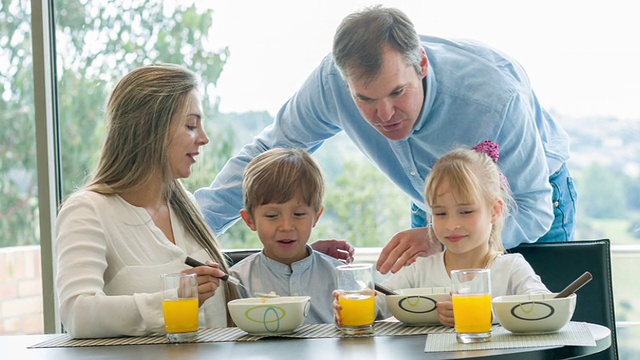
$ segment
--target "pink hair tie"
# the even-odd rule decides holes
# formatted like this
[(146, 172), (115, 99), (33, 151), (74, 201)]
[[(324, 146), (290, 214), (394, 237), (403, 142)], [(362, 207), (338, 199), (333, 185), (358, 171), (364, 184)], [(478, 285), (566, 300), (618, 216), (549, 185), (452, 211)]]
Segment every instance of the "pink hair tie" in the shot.
[[(493, 142), (494, 141), (486, 140), (471, 148), (474, 150), (487, 155), (497, 164), (500, 156), (499, 151), (500, 148), (498, 144)], [(500, 173), (501, 183), (504, 189), (511, 189), (507, 178), (501, 171)]]
[(485, 154), (492, 158), (495, 163), (498, 163), (499, 157), (499, 149), (500, 149), (499, 145), (489, 140), (485, 140), (479, 144), (472, 148), (472, 149)]

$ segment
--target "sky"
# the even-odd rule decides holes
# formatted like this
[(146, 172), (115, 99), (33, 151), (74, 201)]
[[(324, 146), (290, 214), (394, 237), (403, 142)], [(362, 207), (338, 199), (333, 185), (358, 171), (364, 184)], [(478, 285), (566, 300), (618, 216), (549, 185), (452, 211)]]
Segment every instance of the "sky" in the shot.
[(543, 106), (569, 116), (611, 116), (640, 120), (640, 42), (636, 39), (640, 31), (640, 24), (633, 0), (405, 0), (385, 1), (347, 0), (271, 0), (221, 0), (214, 3), (212, 46), (217, 49), (228, 45), (230, 56), (216, 87), (215, 94), (220, 97), (221, 112), (266, 111), (274, 115), (330, 50), (334, 32), (343, 17), (368, 5), (379, 3), (399, 8), (409, 15), (419, 33), (437, 36), (474, 39), (495, 47), (516, 58), (524, 67)]

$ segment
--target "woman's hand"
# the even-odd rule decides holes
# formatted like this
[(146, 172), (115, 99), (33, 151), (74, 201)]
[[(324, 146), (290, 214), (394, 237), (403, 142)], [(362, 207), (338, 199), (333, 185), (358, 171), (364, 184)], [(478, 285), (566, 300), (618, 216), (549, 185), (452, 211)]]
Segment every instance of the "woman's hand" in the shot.
[(202, 306), (203, 303), (210, 298), (213, 297), (221, 282), (220, 278), (224, 276), (225, 274), (220, 268), (219, 264), (211, 261), (207, 261), (205, 266), (200, 266), (182, 271), (184, 273), (190, 274), (195, 273), (198, 275), (198, 290), (199, 306)]
[(453, 307), (452, 301), (442, 301), (436, 303), (438, 314), (438, 318), (441, 323), (446, 326), (450, 327), (454, 327), (455, 325)]

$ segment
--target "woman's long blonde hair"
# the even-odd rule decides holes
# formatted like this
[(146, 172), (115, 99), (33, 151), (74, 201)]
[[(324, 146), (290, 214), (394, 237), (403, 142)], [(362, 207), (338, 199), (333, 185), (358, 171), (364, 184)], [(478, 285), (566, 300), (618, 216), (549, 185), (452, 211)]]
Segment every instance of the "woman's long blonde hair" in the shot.
[[(206, 223), (201, 213), (190, 197), (179, 179), (172, 178), (166, 148), (168, 147), (172, 116), (184, 106), (189, 93), (199, 86), (198, 78), (193, 72), (178, 65), (166, 64), (157, 64), (140, 67), (134, 70), (121, 79), (112, 92), (106, 107), (107, 135), (96, 170), (87, 186), (88, 190), (105, 195), (115, 195), (139, 189), (150, 180), (154, 173), (163, 173), (166, 190), (164, 196), (188, 232), (208, 254), (225, 272), (229, 271), (227, 263), (214, 235)], [(227, 283), (224, 287), (227, 301), (240, 297), (235, 287)], [(227, 323), (232, 324), (228, 314)]]

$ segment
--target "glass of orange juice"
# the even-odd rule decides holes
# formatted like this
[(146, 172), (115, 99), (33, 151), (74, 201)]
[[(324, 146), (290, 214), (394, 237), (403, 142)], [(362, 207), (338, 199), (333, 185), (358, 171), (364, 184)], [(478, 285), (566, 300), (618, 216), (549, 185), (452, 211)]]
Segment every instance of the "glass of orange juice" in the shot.
[(376, 311), (372, 264), (350, 264), (337, 266), (338, 274), (338, 287), (339, 297), (338, 301), (342, 308), (340, 312), (341, 323), (340, 328), (343, 333), (347, 335), (367, 335), (373, 333)]
[(490, 269), (464, 269), (451, 271), (452, 287), (452, 297), (456, 334), (456, 338), (459, 343), (473, 343), (486, 342), (491, 340), (492, 317), (492, 305)]
[(197, 331), (199, 327), (199, 307), (197, 274), (191, 274), (174, 273), (162, 275), (163, 281), (163, 310), (167, 335), (167, 339), (172, 342), (180, 342), (194, 340), (197, 336)]

